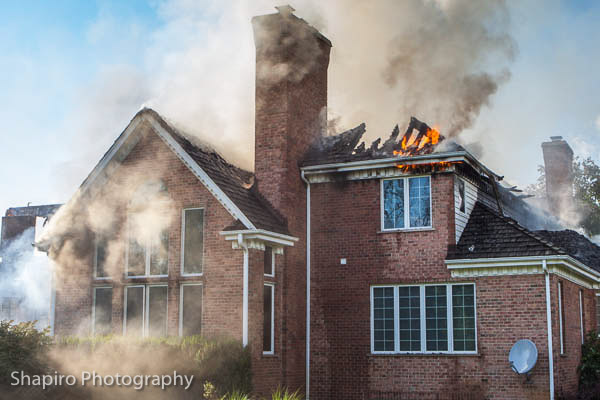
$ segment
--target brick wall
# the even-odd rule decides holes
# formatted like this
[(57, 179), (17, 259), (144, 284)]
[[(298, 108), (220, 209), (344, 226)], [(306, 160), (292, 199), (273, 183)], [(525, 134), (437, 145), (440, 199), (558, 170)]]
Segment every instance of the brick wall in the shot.
[[(172, 207), (163, 210), (170, 218), (168, 260), (169, 278), (124, 278), (124, 254), (116, 260), (113, 266), (113, 280), (93, 280), (93, 246), (89, 244), (87, 253), (60, 266), (57, 282), (56, 311), (56, 333), (60, 335), (75, 334), (89, 334), (91, 327), (90, 319), (93, 286), (113, 286), (113, 333), (121, 333), (123, 328), (123, 308), (124, 286), (131, 284), (168, 283), (168, 333), (176, 336), (179, 332), (179, 308), (180, 284), (184, 282), (199, 282), (203, 284), (203, 334), (209, 336), (224, 335), (233, 337), (241, 340), (242, 326), (242, 274), (243, 256), (242, 251), (232, 249), (230, 243), (225, 241), (219, 232), (234, 221), (232, 217), (189, 170), (148, 126), (142, 126), (146, 134), (111, 176), (109, 187), (113, 189), (136, 183), (130, 182), (130, 177), (134, 176), (138, 184), (143, 184), (145, 180), (159, 179), (164, 182)], [(182, 209), (190, 207), (204, 207), (204, 244), (203, 277), (181, 277), (181, 248)], [(110, 200), (117, 216), (116, 240), (126, 241), (123, 228), (127, 198), (121, 203)], [(78, 242), (88, 241), (92, 243), (93, 235), (78, 238)]]
[[(595, 329), (596, 320), (595, 313), (595, 295), (593, 290), (583, 288), (575, 283), (559, 277), (553, 276), (551, 280), (553, 323), (553, 346), (555, 357), (555, 384), (556, 392), (560, 394), (571, 394), (576, 392), (578, 385), (578, 375), (577, 370), (581, 357), (581, 327), (579, 293), (582, 289), (584, 336), (588, 332)], [(558, 282), (562, 283), (563, 319), (563, 333), (564, 353), (560, 354), (560, 333), (558, 303)]]
[[(311, 278), (311, 398), (315, 400), (332, 398), (365, 399), (375, 392), (414, 392), (421, 396), (433, 393), (444, 395), (454, 392), (482, 393), (485, 398), (535, 399), (549, 397), (545, 279), (543, 275), (500, 276), (461, 280), (476, 284), (477, 339), (478, 355), (372, 355), (370, 348), (370, 286), (374, 284), (416, 284), (454, 281), (444, 263), (448, 244), (454, 241), (453, 205), (452, 200), (453, 180), (451, 174), (432, 175), (432, 209), (433, 229), (419, 232), (380, 232), (380, 180), (369, 180), (311, 184), (312, 263)], [(528, 382), (513, 372), (508, 363), (508, 354), (514, 342), (525, 337), (532, 340), (538, 348), (538, 362)], [(571, 364), (564, 361), (556, 375), (557, 389), (560, 385), (571, 391), (576, 380), (577, 348), (573, 347)], [(586, 325), (591, 327), (593, 310), (591, 299), (586, 306)], [(569, 291), (576, 293), (579, 287), (569, 282)], [(578, 321), (571, 321), (572, 329), (578, 329)], [(346, 258), (348, 264), (340, 265), (340, 258)], [(586, 290), (586, 300), (594, 295)], [(556, 343), (557, 326), (553, 330)], [(556, 325), (556, 311), (552, 313)], [(575, 339), (580, 341), (578, 330)]]

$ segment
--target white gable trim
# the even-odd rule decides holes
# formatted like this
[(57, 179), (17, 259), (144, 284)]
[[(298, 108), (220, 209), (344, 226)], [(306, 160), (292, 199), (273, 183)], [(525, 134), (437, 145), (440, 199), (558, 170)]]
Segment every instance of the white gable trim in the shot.
[(204, 185), (211, 193), (233, 217), (241, 221), (244, 225), (250, 229), (257, 229), (254, 225), (206, 173), (173, 138), (161, 125), (154, 117), (143, 116), (149, 122), (159, 136), (174, 152), (180, 159)]
[(123, 133), (115, 142), (84, 181), (81, 186), (81, 191), (82, 193), (89, 189), (92, 185), (100, 176), (110, 161), (112, 161), (123, 145), (137, 128), (141, 121), (141, 118), (138, 114), (130, 123)]

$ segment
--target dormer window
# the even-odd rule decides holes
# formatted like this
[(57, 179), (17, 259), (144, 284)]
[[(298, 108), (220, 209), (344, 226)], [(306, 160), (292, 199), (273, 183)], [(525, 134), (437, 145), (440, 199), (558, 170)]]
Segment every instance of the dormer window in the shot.
[(431, 185), (429, 176), (422, 176), (418, 177), (408, 177), (388, 179), (383, 180), (381, 188), (382, 208), (382, 229), (387, 230), (410, 229), (429, 228), (432, 226), (431, 219)]

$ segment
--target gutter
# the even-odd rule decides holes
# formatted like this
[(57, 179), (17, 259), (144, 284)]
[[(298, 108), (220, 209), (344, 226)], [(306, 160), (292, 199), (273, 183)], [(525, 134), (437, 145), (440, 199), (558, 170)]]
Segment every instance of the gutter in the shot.
[(552, 335), (551, 303), (550, 294), (549, 272), (546, 259), (542, 260), (545, 279), (546, 303), (547, 325), (548, 346), (549, 368), (549, 382), (550, 400), (554, 400), (554, 373), (553, 358)]
[(435, 153), (424, 155), (398, 157), (392, 157), (381, 159), (371, 159), (359, 161), (337, 163), (316, 165), (301, 167), (301, 171), (306, 171), (307, 174), (311, 174), (365, 170), (375, 168), (380, 168), (391, 167), (403, 162), (414, 164), (425, 163), (439, 161), (466, 161), (497, 180), (502, 180), (502, 177), (494, 173), (480, 162), (467, 151), (459, 151), (455, 152)]
[(311, 278), (310, 271), (311, 264), (310, 263), (310, 245), (311, 241), (310, 236), (311, 229), (310, 218), (310, 182), (306, 179), (304, 169), (301, 172), (301, 179), (306, 183), (307, 187), (306, 192), (307, 196), (306, 201), (306, 213), (307, 211), (306, 219), (307, 223), (306, 228), (306, 293), (307, 300), (306, 307), (306, 370), (305, 399), (310, 400), (310, 320), (310, 304), (311, 300), (310, 283)]
[(457, 259), (445, 260), (445, 264), (449, 270), (455, 270), (477, 268), (514, 267), (538, 265), (542, 262), (544, 266), (548, 262), (555, 264), (562, 264), (582, 276), (598, 284), (600, 283), (600, 273), (572, 257), (568, 255), (554, 255), (552, 256), (531, 256), (513, 257), (491, 258)]
[(238, 244), (243, 250), (243, 295), (242, 336), (242, 343), (245, 348), (248, 344), (248, 309), (249, 287), (249, 267), (248, 248), (243, 240), (243, 236), (241, 233), (237, 235)]

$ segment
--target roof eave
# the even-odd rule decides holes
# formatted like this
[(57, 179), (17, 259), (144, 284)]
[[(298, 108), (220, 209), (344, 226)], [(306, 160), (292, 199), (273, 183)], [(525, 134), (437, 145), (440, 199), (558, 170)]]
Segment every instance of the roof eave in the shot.
[(544, 256), (532, 256), (510, 257), (488, 258), (458, 259), (448, 259), (444, 261), (449, 270), (487, 269), (498, 268), (512, 268), (527, 267), (540, 264), (545, 260), (552, 263), (559, 263), (564, 265), (579, 274), (594, 282), (596, 287), (600, 287), (600, 272), (589, 267), (573, 257), (569, 255), (548, 255)]
[(425, 155), (394, 157), (337, 163), (312, 165), (299, 168), (306, 173), (306, 175), (367, 170), (377, 168), (383, 168), (394, 167), (400, 164), (424, 164), (443, 161), (448, 162), (459, 161), (463, 161), (468, 163), (476, 169), (487, 174), (487, 175), (492, 176), (497, 180), (501, 180), (503, 178), (496, 174), (480, 162), (467, 151), (460, 151), (456, 152), (433, 153)]

